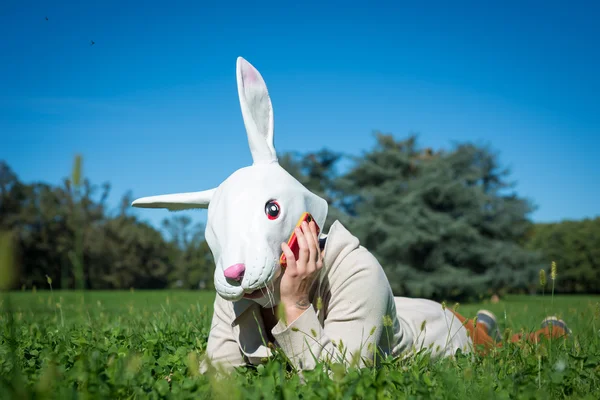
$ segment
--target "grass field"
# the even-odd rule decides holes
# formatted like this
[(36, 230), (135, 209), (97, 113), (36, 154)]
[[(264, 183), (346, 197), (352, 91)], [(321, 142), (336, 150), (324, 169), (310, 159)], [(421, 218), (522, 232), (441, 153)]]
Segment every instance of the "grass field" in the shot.
[(332, 377), (319, 370), (305, 372), (305, 384), (287, 368), (283, 360), (276, 359), (256, 369), (243, 368), (226, 381), (198, 374), (198, 361), (204, 351), (209, 329), (214, 293), (174, 291), (140, 292), (88, 292), (84, 293), (39, 291), (33, 292), (14, 292), (2, 298), (0, 321), (0, 399), (19, 398), (213, 398), (224, 399), (247, 398), (340, 398), (453, 398), (457, 399), (532, 398), (600, 398), (600, 297), (580, 296), (511, 296), (496, 304), (459, 305), (458, 311), (471, 317), (480, 308), (485, 307), (496, 313), (503, 330), (535, 330), (546, 315), (557, 315), (566, 320), (573, 332), (572, 338), (534, 345), (509, 345), (487, 356), (458, 355), (455, 359), (432, 360), (424, 353), (404, 361), (390, 360), (378, 369), (347, 369), (334, 365)]

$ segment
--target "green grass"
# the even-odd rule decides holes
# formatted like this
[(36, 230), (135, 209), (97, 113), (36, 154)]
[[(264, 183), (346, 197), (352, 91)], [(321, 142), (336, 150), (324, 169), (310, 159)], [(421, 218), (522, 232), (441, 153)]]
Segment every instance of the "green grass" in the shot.
[(2, 298), (0, 317), (0, 398), (215, 398), (220, 399), (251, 398), (365, 398), (453, 398), (457, 399), (530, 398), (596, 398), (600, 390), (600, 297), (580, 296), (555, 296), (552, 304), (550, 296), (511, 296), (496, 304), (459, 305), (458, 311), (467, 317), (484, 307), (496, 313), (502, 329), (534, 331), (546, 315), (557, 315), (565, 319), (574, 333), (573, 337), (535, 345), (510, 345), (490, 355), (474, 357), (460, 354), (454, 359), (432, 360), (425, 354), (418, 354), (410, 360), (386, 362), (380, 369), (347, 369), (337, 365), (331, 377), (319, 370), (304, 372), (305, 384), (287, 367), (283, 359), (276, 359), (258, 368), (242, 368), (225, 382), (197, 374), (198, 360), (204, 352), (209, 331), (213, 293), (174, 291), (140, 292), (40, 292), (14, 292)]

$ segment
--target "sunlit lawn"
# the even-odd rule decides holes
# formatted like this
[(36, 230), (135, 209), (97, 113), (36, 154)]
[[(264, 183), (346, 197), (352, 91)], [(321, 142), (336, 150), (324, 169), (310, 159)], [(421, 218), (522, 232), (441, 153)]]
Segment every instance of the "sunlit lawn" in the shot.
[[(0, 398), (39, 396), (62, 398), (86, 394), (91, 398), (234, 398), (240, 395), (244, 398), (407, 398), (511, 398), (551, 397), (598, 398), (595, 392), (600, 393), (600, 297), (581, 296), (509, 296), (498, 303), (460, 304), (457, 311), (471, 317), (479, 308), (487, 308), (496, 314), (503, 330), (535, 330), (546, 315), (556, 315), (564, 319), (573, 331), (573, 339), (554, 341), (551, 345), (526, 347), (508, 346), (494, 356), (472, 359), (463, 355), (454, 360), (430, 361), (424, 354), (407, 361), (393, 361), (378, 370), (371, 369), (343, 371), (338, 368), (332, 379), (319, 371), (307, 373), (304, 385), (278, 358), (259, 370), (243, 369), (227, 385), (197, 374), (197, 364), (204, 351), (209, 330), (214, 292), (185, 291), (66, 292), (38, 291), (34, 292), (14, 292), (3, 298), (0, 319)], [(6, 310), (9, 306), (12, 310), (12, 324)]]

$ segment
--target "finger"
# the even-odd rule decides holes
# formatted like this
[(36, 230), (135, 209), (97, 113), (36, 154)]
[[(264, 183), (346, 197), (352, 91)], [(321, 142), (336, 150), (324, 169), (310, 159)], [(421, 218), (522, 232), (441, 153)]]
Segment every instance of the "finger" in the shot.
[(308, 223), (304, 222), (302, 225), (303, 231), (305, 235), (305, 239), (306, 239), (309, 251), (309, 259), (307, 263), (307, 273), (312, 274), (316, 268), (316, 263), (318, 259), (318, 248), (317, 244), (314, 239), (314, 237), (311, 231)]
[(309, 259), (309, 253), (308, 244), (305, 236), (301, 228), (297, 227), (295, 230), (299, 248), (299, 253), (296, 265), (299, 274), (303, 274), (306, 269), (306, 265)]
[(293, 275), (297, 273), (297, 266), (294, 254), (292, 250), (290, 248), (287, 243), (283, 242), (282, 241), (281, 248), (286, 257), (286, 269), (285, 269), (287, 273), (291, 273)]
[(315, 222), (313, 221), (311, 221), (309, 225), (310, 229), (311, 232), (316, 242), (318, 243), (318, 235), (317, 226)]
[(316, 224), (313, 219), (309, 225), (310, 225), (311, 231), (313, 236), (317, 251), (317, 262), (321, 261), (322, 257), (322, 252), (320, 246), (319, 239), (319, 235)]
[(316, 263), (316, 268), (317, 272), (319, 270), (323, 267), (323, 258), (321, 257), (319, 257), (318, 261)]

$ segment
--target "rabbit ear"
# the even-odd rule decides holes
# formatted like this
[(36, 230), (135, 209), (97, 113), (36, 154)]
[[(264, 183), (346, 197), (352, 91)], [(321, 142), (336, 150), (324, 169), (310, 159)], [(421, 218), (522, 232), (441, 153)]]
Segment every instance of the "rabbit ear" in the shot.
[(216, 189), (210, 189), (210, 190), (195, 192), (160, 195), (140, 198), (133, 201), (132, 206), (140, 208), (165, 208), (172, 211), (202, 208), (207, 209), (210, 202)]
[(244, 122), (247, 132), (248, 142), (254, 163), (268, 163), (277, 162), (277, 158), (273, 143), (273, 111), (271, 102), (265, 82), (259, 72), (248, 61), (238, 56), (236, 72), (237, 77), (238, 93)]

